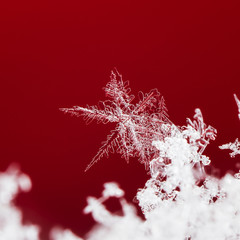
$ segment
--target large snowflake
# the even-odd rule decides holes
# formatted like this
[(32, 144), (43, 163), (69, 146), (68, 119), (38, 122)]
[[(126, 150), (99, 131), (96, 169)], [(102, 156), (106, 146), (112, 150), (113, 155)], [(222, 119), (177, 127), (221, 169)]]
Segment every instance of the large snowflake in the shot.
[(88, 106), (85, 108), (79, 106), (75, 106), (72, 108), (61, 108), (60, 110), (75, 116), (83, 116), (87, 123), (87, 124), (91, 122), (95, 119), (98, 123), (100, 122), (105, 124), (109, 122), (115, 122), (116, 126), (107, 137), (107, 139), (103, 144), (95, 156), (85, 170), (86, 171), (104, 156), (108, 156), (110, 152), (118, 152), (128, 161), (130, 157), (139, 157), (140, 162), (144, 163), (147, 168), (149, 166), (149, 162), (153, 157), (156, 152), (152, 144), (153, 140), (159, 140), (163, 138), (167, 135), (173, 125), (173, 123), (169, 120), (164, 98), (160, 94), (156, 88), (145, 94), (139, 91), (139, 101), (134, 105), (132, 102), (135, 96), (131, 95), (128, 81), (123, 82), (122, 77), (117, 70), (111, 72), (110, 80), (104, 89), (106, 96), (111, 99), (99, 103), (99, 106)]

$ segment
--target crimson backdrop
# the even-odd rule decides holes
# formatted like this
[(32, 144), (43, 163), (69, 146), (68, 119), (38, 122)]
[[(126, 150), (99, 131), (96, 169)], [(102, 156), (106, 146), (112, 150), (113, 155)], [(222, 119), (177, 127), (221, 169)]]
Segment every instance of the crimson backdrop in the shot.
[(178, 125), (184, 124), (186, 117), (192, 117), (195, 107), (201, 108), (206, 122), (218, 129), (218, 138), (207, 150), (215, 166), (221, 170), (221, 174), (230, 169), (236, 171), (235, 165), (239, 158), (230, 160), (226, 152), (220, 152), (217, 146), (233, 140), (239, 135), (240, 125), (237, 115), (237, 108), (233, 98), (233, 93), (240, 95), (240, 18), (238, 1), (146, 1), (120, 0), (84, 1), (80, 0), (60, 1), (47, 0), (37, 1), (24, 0), (20, 1), (9, 0), (0, 6), (0, 33), (1, 125), (1, 149), (0, 153), (1, 159), (0, 169), (4, 170), (11, 162), (18, 162), (24, 172), (30, 175), (34, 186), (30, 193), (20, 195), (16, 203), (24, 210), (24, 219), (41, 225), (43, 229), (42, 237), (47, 240), (47, 230), (56, 224), (70, 228), (76, 233), (82, 235), (88, 230), (92, 223), (91, 217), (81, 214), (88, 195), (99, 196), (104, 182), (116, 180), (126, 192), (127, 200), (132, 200), (138, 188), (143, 186), (147, 178), (144, 168), (133, 158), (128, 166), (118, 155), (113, 155), (108, 159), (104, 159), (85, 174), (84, 169), (96, 152), (112, 126), (92, 124), (87, 127), (83, 120), (65, 115), (59, 111), (59, 107), (82, 106), (95, 104), (100, 100), (105, 100), (102, 88), (108, 81), (111, 69), (116, 67), (126, 80), (130, 80), (131, 86), (135, 94), (140, 90), (146, 92), (155, 87), (165, 96), (171, 120)]

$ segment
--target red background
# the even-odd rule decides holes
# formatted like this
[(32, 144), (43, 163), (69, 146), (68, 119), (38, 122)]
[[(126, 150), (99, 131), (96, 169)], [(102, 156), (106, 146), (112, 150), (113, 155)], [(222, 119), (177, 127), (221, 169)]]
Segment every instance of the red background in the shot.
[(132, 200), (138, 188), (143, 186), (147, 178), (144, 167), (134, 159), (127, 165), (119, 156), (115, 155), (101, 161), (85, 174), (84, 169), (95, 154), (108, 133), (114, 126), (93, 124), (86, 126), (82, 119), (63, 114), (57, 109), (64, 107), (93, 105), (105, 98), (102, 88), (109, 80), (110, 72), (115, 66), (125, 79), (129, 80), (133, 93), (140, 91), (147, 92), (153, 88), (158, 88), (165, 98), (171, 120), (178, 125), (184, 124), (186, 117), (192, 117), (197, 106), (202, 110), (206, 122), (219, 129), (217, 140), (209, 146), (206, 152), (210, 155), (213, 165), (219, 169), (222, 175), (229, 170), (237, 171), (235, 165), (240, 158), (230, 159), (226, 151), (220, 151), (217, 146), (239, 137), (240, 124), (237, 115), (237, 108), (233, 98), (233, 93), (240, 95), (240, 19), (238, 1), (125, 1), (121, 0), (83, 1), (79, 0), (61, 1), (27, 1), (8, 1), (0, 6), (0, 37), (1, 121), (0, 169), (4, 170), (12, 162), (19, 163), (23, 171), (29, 175), (33, 182), (33, 188), (31, 192), (19, 196), (16, 204), (24, 210), (24, 221), (40, 224), (43, 230), (42, 237), (47, 240), (47, 231), (55, 224), (70, 228), (76, 233), (82, 236), (89, 228), (93, 222), (90, 216), (83, 215), (82, 211), (86, 203), (86, 195), (99, 196), (104, 182), (116, 180), (126, 192), (127, 200)]

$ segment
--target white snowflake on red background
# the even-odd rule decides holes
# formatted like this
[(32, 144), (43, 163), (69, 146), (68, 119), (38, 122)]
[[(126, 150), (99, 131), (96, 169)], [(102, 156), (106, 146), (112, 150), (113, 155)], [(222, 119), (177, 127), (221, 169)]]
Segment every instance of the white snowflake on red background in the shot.
[[(240, 143), (237, 137), (235, 140), (236, 141), (232, 143), (232, 142), (219, 146), (220, 149), (228, 149), (232, 151), (232, 152), (228, 154), (233, 158), (237, 155), (240, 154)], [(240, 120), (240, 101), (235, 93), (234, 96), (236, 103), (238, 107), (238, 116)]]
[(235, 93), (234, 96), (238, 109), (238, 117), (240, 121), (240, 101)]
[(221, 149), (229, 149), (233, 152), (229, 153), (229, 154), (232, 158), (239, 154), (240, 154), (240, 143), (238, 139), (237, 137), (234, 143), (231, 142), (227, 144), (225, 144), (221, 146), (218, 147)]
[(96, 155), (87, 167), (85, 171), (86, 171), (104, 156), (108, 157), (109, 153), (115, 151), (128, 161), (130, 157), (138, 157), (141, 163), (144, 163), (147, 168), (149, 167), (149, 162), (155, 154), (156, 150), (152, 145), (152, 141), (162, 139), (169, 134), (171, 127), (175, 125), (169, 120), (164, 98), (160, 94), (157, 89), (153, 89), (148, 93), (144, 94), (139, 91), (139, 102), (135, 104), (131, 103), (135, 97), (129, 93), (131, 92), (128, 81), (123, 82), (122, 77), (117, 70), (111, 72), (110, 80), (104, 89), (106, 96), (111, 99), (99, 103), (99, 106), (87, 106), (86, 108), (75, 106), (72, 108), (61, 108), (60, 110), (75, 116), (83, 116), (87, 124), (95, 120), (99, 123), (106, 123), (111, 122), (116, 123), (116, 128), (107, 136), (107, 140), (103, 144)]

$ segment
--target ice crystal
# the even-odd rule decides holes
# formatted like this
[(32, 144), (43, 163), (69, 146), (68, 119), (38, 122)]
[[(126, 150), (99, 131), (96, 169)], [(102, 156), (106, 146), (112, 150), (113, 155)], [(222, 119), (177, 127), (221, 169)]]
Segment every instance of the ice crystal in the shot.
[(229, 154), (232, 158), (239, 154), (240, 154), (240, 143), (238, 139), (237, 137), (234, 143), (231, 142), (227, 144), (224, 144), (218, 147), (221, 149), (230, 149), (232, 152)]
[[(232, 152), (228, 154), (233, 158), (237, 155), (240, 154), (240, 143), (237, 137), (235, 140), (236, 141), (232, 143), (232, 142), (219, 146), (220, 149), (230, 149)], [(237, 97), (235, 93), (234, 96), (234, 97), (238, 107), (238, 116), (240, 120), (240, 101)], [(238, 174), (234, 175), (238, 178), (240, 178)]]
[(187, 118), (187, 126), (183, 126), (182, 129), (182, 133), (185, 139), (187, 139), (188, 143), (192, 146), (198, 147), (197, 148), (197, 152), (198, 150), (199, 156), (194, 160), (196, 163), (196, 159), (198, 159), (202, 161), (197, 161), (196, 167), (199, 169), (198, 174), (199, 181), (203, 180), (205, 177), (205, 171), (203, 165), (209, 165), (210, 161), (208, 157), (203, 155), (202, 154), (207, 146), (210, 142), (210, 140), (215, 140), (217, 132), (215, 128), (210, 125), (207, 126), (204, 122), (203, 117), (201, 110), (197, 108), (195, 111), (194, 120), (192, 121), (191, 119)]
[(201, 154), (209, 143), (210, 140), (215, 140), (217, 132), (217, 130), (211, 126), (210, 125), (208, 126), (204, 123), (203, 116), (201, 110), (197, 108), (195, 111), (194, 119), (192, 122), (191, 119), (187, 118), (187, 123), (188, 123), (187, 127), (183, 127), (184, 130), (185, 128), (185, 135), (189, 135), (186, 137), (188, 137), (191, 144), (196, 144), (198, 147)]
[(134, 104), (132, 102), (135, 97), (130, 93), (129, 83), (122, 80), (122, 77), (116, 70), (111, 72), (110, 80), (104, 89), (106, 96), (111, 99), (100, 103), (101, 107), (95, 106), (87, 106), (86, 108), (75, 106), (72, 108), (61, 108), (61, 110), (72, 115), (81, 116), (86, 120), (87, 124), (95, 120), (99, 123), (106, 123), (111, 122), (116, 123), (116, 128), (107, 136), (107, 140), (103, 144), (96, 155), (87, 167), (86, 171), (94, 164), (100, 160), (104, 156), (108, 157), (109, 153), (115, 151), (128, 161), (130, 157), (138, 157), (140, 161), (148, 168), (150, 160), (154, 157), (155, 153), (154, 149), (152, 145), (152, 141), (163, 138), (168, 135), (173, 124), (168, 117), (167, 110), (163, 96), (162, 97), (156, 88), (145, 94), (139, 91), (139, 99), (138, 103)]
[(240, 121), (240, 101), (235, 93), (234, 96), (238, 109), (238, 117)]

